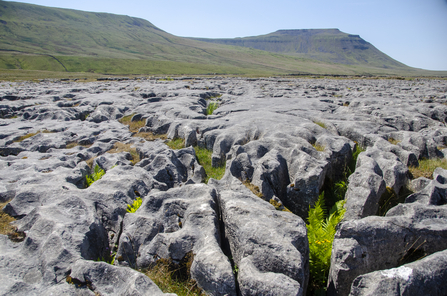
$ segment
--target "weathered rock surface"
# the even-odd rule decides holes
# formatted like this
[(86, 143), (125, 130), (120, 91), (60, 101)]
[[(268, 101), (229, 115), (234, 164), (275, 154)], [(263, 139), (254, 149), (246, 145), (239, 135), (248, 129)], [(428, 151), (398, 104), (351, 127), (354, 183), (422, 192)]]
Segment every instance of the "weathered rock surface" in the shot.
[[(422, 180), (412, 181), (411, 187), (417, 192), (382, 217), (376, 217), (378, 204), (387, 187), (399, 194), (409, 181), (408, 167), (422, 158), (445, 157), (442, 149), (447, 143), (445, 81), (427, 80), (406, 80), (252, 79), (215, 77), (207, 79), (182, 78), (167, 82), (155, 79), (125, 80), (85, 83), (55, 81), (4, 83), (0, 84), (0, 202), (10, 201), (3, 210), (18, 219), (15, 224), (26, 236), (23, 242), (14, 242), (0, 234), (0, 294), (37, 295), (157, 295), (162, 293), (146, 276), (132, 269), (149, 267), (161, 258), (179, 263), (192, 253), (191, 276), (209, 295), (305, 295), (309, 274), (308, 249), (304, 219), (326, 184), (337, 180), (343, 175), (357, 145), (368, 149), (360, 154), (355, 173), (350, 177), (346, 203), (347, 213), (334, 241), (330, 291), (341, 294), (367, 295), (377, 290), (379, 280), (387, 284), (384, 294), (397, 295), (393, 290), (444, 292), (427, 273), (430, 260), (444, 261), (447, 238), (445, 203), (447, 173), (437, 170), (433, 181)], [(226, 164), (226, 175), (222, 180), (201, 184), (206, 174), (197, 161), (191, 144), (213, 150), (212, 165)], [(130, 115), (133, 122), (143, 121), (140, 132), (151, 132), (185, 140), (186, 148), (174, 151), (159, 140), (149, 141), (117, 120)], [(92, 170), (88, 164), (101, 167), (107, 174), (87, 188), (85, 178)], [(134, 213), (127, 213), (126, 208), (140, 196), (144, 204)], [(254, 196), (240, 181), (259, 187), (263, 197)], [(294, 214), (275, 210), (269, 200), (274, 200), (290, 209)], [(403, 283), (400, 274), (405, 267), (413, 270), (409, 283)], [(95, 261), (107, 257), (117, 249), (115, 265)], [(209, 101), (219, 102), (219, 108), (211, 115), (205, 115)], [(444, 270), (440, 264), (435, 277), (443, 284)], [(430, 256), (411, 264), (414, 253)], [(116, 144), (125, 145), (129, 150), (116, 151)], [(140, 160), (134, 165), (137, 154)]]
[(400, 267), (382, 271), (377, 271), (360, 276), (355, 279), (352, 286), (350, 295), (441, 295), (447, 295), (447, 286), (444, 284), (447, 279), (447, 251), (441, 251), (415, 262), (404, 265)]
[(239, 287), (241, 295), (251, 295), (258, 294), (260, 290), (266, 295), (304, 295), (307, 286), (309, 269), (308, 262), (308, 247), (307, 232), (303, 220), (288, 212), (278, 211), (271, 205), (254, 195), (238, 180), (228, 174), (226, 178), (219, 182), (215, 181), (210, 184), (217, 186), (219, 193), (219, 199), (222, 211), (222, 221), (225, 226), (225, 236), (228, 241), (234, 263), (238, 268), (238, 278)]
[[(434, 171), (434, 179), (420, 191), (409, 196), (404, 203), (396, 206), (388, 211), (385, 217), (379, 217), (369, 213), (366, 218), (355, 220), (362, 217), (350, 214), (337, 232), (333, 245), (330, 274), (329, 295), (348, 295), (350, 291), (354, 295), (371, 295), (375, 288), (363, 288), (363, 284), (369, 287), (373, 284), (367, 282), (374, 276), (374, 285), (378, 284), (377, 274), (391, 275), (398, 270), (411, 271), (404, 264), (447, 249), (447, 228), (445, 222), (447, 217), (446, 198), (446, 181), (447, 171), (439, 168)], [(419, 277), (417, 288), (412, 288), (413, 284), (409, 283), (408, 291), (417, 291), (412, 289), (418, 289), (422, 291), (442, 291), (443, 287), (441, 282), (436, 283), (428, 280), (424, 283), (423, 277), (432, 278), (431, 271), (421, 266), (416, 276)], [(380, 288), (381, 295), (410, 295), (404, 286), (399, 290), (401, 277), (397, 276), (385, 276), (384, 283), (390, 289)], [(437, 273), (440, 277), (445, 277), (445, 271), (442, 267)], [(347, 212), (351, 211), (356, 208), (350, 207)], [(352, 290), (349, 283), (353, 285)]]
[(188, 253), (193, 252), (194, 256), (191, 267), (192, 278), (206, 291), (213, 295), (236, 295), (235, 280), (230, 262), (221, 249), (221, 237), (219, 221), (219, 213), (217, 197), (217, 192), (205, 184), (195, 184), (169, 190), (165, 192), (157, 192), (149, 194), (140, 208), (133, 214), (126, 215), (123, 224), (123, 231), (117, 253), (119, 264), (139, 269), (147, 268), (154, 264), (161, 258), (171, 258), (174, 262), (179, 263), (186, 257)]

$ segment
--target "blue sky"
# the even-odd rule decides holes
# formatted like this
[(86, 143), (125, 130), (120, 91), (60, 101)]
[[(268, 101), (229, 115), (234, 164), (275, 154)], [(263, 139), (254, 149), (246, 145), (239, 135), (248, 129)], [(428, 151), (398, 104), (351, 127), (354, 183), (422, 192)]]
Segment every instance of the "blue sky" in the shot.
[(447, 70), (447, 0), (294, 0), (256, 0), (230, 0), (224, 1), (186, 0), (129, 0), (125, 1), (105, 0), (26, 0), (21, 2), (56, 7), (76, 9), (88, 11), (122, 14), (146, 19), (164, 31), (178, 36), (220, 38), (246, 37), (266, 34), (282, 29), (337, 28), (344, 32), (359, 35), (385, 53), (397, 60), (413, 67), (434, 70)]

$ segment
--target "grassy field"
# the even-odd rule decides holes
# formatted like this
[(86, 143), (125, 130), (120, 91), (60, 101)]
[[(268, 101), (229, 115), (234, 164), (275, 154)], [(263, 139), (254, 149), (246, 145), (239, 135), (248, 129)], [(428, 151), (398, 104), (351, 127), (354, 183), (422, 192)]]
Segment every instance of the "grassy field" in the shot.
[[(88, 78), (104, 75), (205, 75), (211, 74), (264, 76), (298, 74), (375, 75), (416, 76), (447, 76), (447, 72), (426, 71), (405, 66), (393, 60), (387, 64), (385, 60), (378, 58), (380, 51), (363, 51), (361, 58), (372, 62), (352, 64), (335, 63), (329, 59), (315, 59), (313, 55), (290, 54), (290, 43), (286, 46), (287, 50), (279, 53), (244, 47), (218, 44), (174, 36), (156, 27), (148, 21), (127, 16), (53, 8), (21, 3), (2, 1), (0, 7), (0, 79), (20, 79), (19, 77), (35, 79), (75, 76), (82, 77), (78, 74), (60, 74), (82, 72)], [(338, 46), (341, 41), (324, 35), (317, 45), (323, 42), (325, 47)], [(345, 55), (345, 59), (359, 59), (354, 53)], [(341, 32), (341, 38), (355, 38)], [(266, 39), (279, 37), (266, 35)], [(383, 67), (384, 62), (388, 67)]]

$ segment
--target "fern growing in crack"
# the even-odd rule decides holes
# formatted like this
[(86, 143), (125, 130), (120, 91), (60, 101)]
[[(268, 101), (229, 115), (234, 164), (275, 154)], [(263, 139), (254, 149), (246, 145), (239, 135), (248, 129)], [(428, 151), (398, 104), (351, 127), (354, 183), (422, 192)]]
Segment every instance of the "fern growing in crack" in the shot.
[(96, 165), (92, 174), (86, 176), (86, 187), (87, 187), (91, 186), (94, 182), (102, 178), (103, 175), (105, 175), (105, 171), (98, 166), (100, 165)]
[(329, 271), (332, 247), (337, 225), (342, 220), (346, 210), (343, 207), (345, 201), (343, 200), (337, 201), (327, 215), (324, 197), (324, 191), (319, 197), (313, 208), (309, 208), (307, 230), (308, 230), (309, 250), (309, 258), (311, 282), (314, 286), (309, 288), (316, 290), (324, 290), (326, 286)]
[(219, 107), (219, 103), (217, 102), (210, 102), (207, 107), (206, 113), (208, 114), (206, 115), (212, 115), (215, 110)]
[(129, 203), (127, 206), (127, 212), (132, 213), (136, 212), (141, 205), (142, 204), (142, 200), (141, 197), (138, 197), (134, 200), (133, 204), (130, 205)]

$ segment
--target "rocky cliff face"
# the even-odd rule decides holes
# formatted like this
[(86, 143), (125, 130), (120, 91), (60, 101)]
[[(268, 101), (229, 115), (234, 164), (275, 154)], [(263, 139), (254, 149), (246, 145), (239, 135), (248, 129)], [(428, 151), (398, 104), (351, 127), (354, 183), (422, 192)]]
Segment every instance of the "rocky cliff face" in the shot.
[[(369, 295), (446, 294), (443, 282), (447, 273), (444, 262), (447, 237), (445, 204), (447, 172), (441, 169), (435, 171), (433, 180), (421, 179), (411, 181), (408, 168), (423, 158), (444, 157), (443, 149), (447, 142), (446, 81), (424, 80), (312, 80), (304, 79), (181, 78), (171, 81), (152, 79), (128, 80), (108, 80), (90, 83), (51, 81), (0, 84), (0, 200), (7, 203), (3, 211), (16, 218), (17, 238), (0, 235), (0, 294), (41, 295), (154, 295), (163, 294), (151, 280), (137, 270), (151, 267), (163, 258), (179, 264), (193, 254), (189, 274), (208, 295), (306, 295), (309, 278), (309, 248), (305, 223), (309, 206), (314, 204), (325, 185), (341, 177), (358, 145), (367, 149), (359, 155), (354, 173), (350, 176), (345, 207), (347, 211), (334, 239), (328, 292), (337, 295)], [(191, 145), (212, 149), (212, 164), (226, 166), (224, 178), (203, 183), (205, 173)], [(416, 192), (379, 217), (384, 194), (391, 189), (397, 195), (409, 186)], [(160, 139), (153, 140), (146, 136), (152, 134), (184, 139), (186, 148), (174, 151)], [(97, 166), (106, 172), (103, 177), (87, 188), (86, 177)], [(126, 117), (143, 124), (133, 132), (119, 121)], [(141, 198), (143, 204), (134, 212), (126, 211), (128, 205)], [(96, 260), (110, 257), (110, 252), (117, 252), (113, 265)], [(207, 115), (207, 106), (213, 101), (220, 105), (212, 115)], [(262, 197), (256, 196), (243, 183), (259, 187)], [(272, 203), (288, 207), (292, 212), (278, 211)]]

